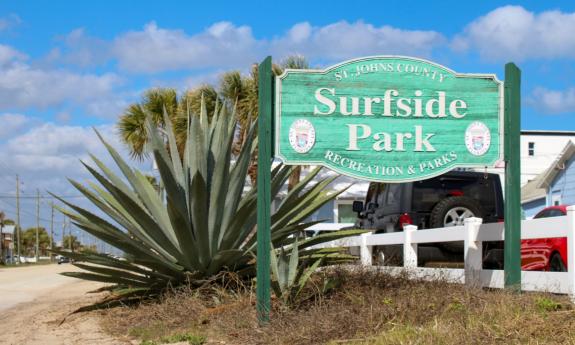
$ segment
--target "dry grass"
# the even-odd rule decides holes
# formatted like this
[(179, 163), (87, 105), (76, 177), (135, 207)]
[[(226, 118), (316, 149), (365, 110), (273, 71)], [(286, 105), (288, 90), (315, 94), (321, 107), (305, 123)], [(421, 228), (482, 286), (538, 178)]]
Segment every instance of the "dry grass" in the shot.
[[(130, 334), (141, 339), (155, 339), (183, 332), (206, 337), (207, 343), (244, 344), (463, 344), (575, 344), (575, 311), (566, 297), (547, 294), (516, 294), (502, 291), (473, 289), (443, 282), (428, 282), (408, 280), (404, 277), (391, 277), (381, 273), (336, 271), (323, 274), (338, 279), (340, 285), (327, 295), (310, 298), (296, 308), (288, 309), (274, 300), (271, 323), (267, 327), (259, 328), (255, 316), (255, 297), (251, 288), (235, 284), (234, 288), (213, 284), (201, 290), (180, 289), (166, 294), (161, 301), (146, 303), (136, 307), (115, 308), (104, 312), (103, 326), (114, 334)], [(325, 277), (317, 276), (315, 284), (319, 285)], [(314, 288), (312, 283), (307, 296), (313, 296)]]

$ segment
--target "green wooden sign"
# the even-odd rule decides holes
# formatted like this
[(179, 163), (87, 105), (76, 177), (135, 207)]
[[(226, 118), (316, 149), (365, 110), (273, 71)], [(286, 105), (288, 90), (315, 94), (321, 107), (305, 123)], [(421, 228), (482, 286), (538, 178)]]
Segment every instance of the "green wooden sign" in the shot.
[(315, 164), (325, 166), (342, 174), (366, 180), (388, 182), (401, 182), (425, 179), (444, 173), (456, 167), (476, 167), (493, 166), (503, 158), (503, 84), (492, 74), (460, 74), (440, 65), (422, 59), (388, 56), (378, 56), (350, 60), (323, 70), (287, 70), (276, 79), (275, 118), (275, 155), (287, 164)]

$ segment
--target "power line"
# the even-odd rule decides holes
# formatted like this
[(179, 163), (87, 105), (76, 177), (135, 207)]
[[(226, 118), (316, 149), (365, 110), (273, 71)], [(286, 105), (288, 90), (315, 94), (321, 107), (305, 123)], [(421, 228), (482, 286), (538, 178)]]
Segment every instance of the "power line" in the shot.
[[(21, 209), (20, 212), (30, 217), (36, 217), (36, 215), (27, 210)], [(3, 204), (17, 210), (17, 206), (15, 206), (6, 202), (2, 200), (0, 200)], [(50, 222), (51, 220), (44, 218), (38, 218), (41, 220), (45, 222)], [(61, 223), (60, 221), (56, 221), (54, 222)]]
[[(64, 198), (85, 198), (85, 196), (83, 195), (68, 195), (66, 196), (59, 196), (57, 197)], [(17, 198), (17, 196), (13, 195), (1, 195), (0, 193), (0, 199), (8, 199)], [(50, 195), (42, 195), (38, 198), (43, 199), (55, 199), (55, 197)], [(38, 197), (36, 196), (20, 196), (20, 199), (35, 199)]]

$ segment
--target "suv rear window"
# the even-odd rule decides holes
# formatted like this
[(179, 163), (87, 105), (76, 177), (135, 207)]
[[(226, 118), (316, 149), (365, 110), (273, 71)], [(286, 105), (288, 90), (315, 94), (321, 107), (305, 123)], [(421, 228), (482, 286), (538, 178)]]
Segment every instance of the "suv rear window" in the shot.
[(495, 206), (495, 197), (492, 179), (478, 178), (450, 177), (439, 177), (413, 183), (413, 208), (417, 210), (428, 211), (432, 209), (439, 201), (443, 199), (451, 193), (456, 192), (462, 192), (464, 196), (477, 200), (480, 200), (483, 207), (488, 213), (494, 212)]

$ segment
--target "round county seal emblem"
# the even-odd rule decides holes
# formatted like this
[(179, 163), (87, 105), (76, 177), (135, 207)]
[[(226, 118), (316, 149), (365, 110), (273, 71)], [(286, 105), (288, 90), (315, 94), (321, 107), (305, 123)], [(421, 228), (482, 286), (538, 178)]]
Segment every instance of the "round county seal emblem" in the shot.
[(291, 124), (289, 131), (289, 141), (292, 147), (296, 152), (301, 153), (306, 153), (311, 150), (311, 149), (315, 143), (315, 129), (310, 121), (303, 119), (298, 119)]
[(483, 123), (478, 121), (474, 121), (467, 128), (465, 134), (465, 143), (467, 148), (470, 153), (476, 156), (480, 156), (485, 154), (489, 150), (491, 139), (490, 131), (488, 127)]

